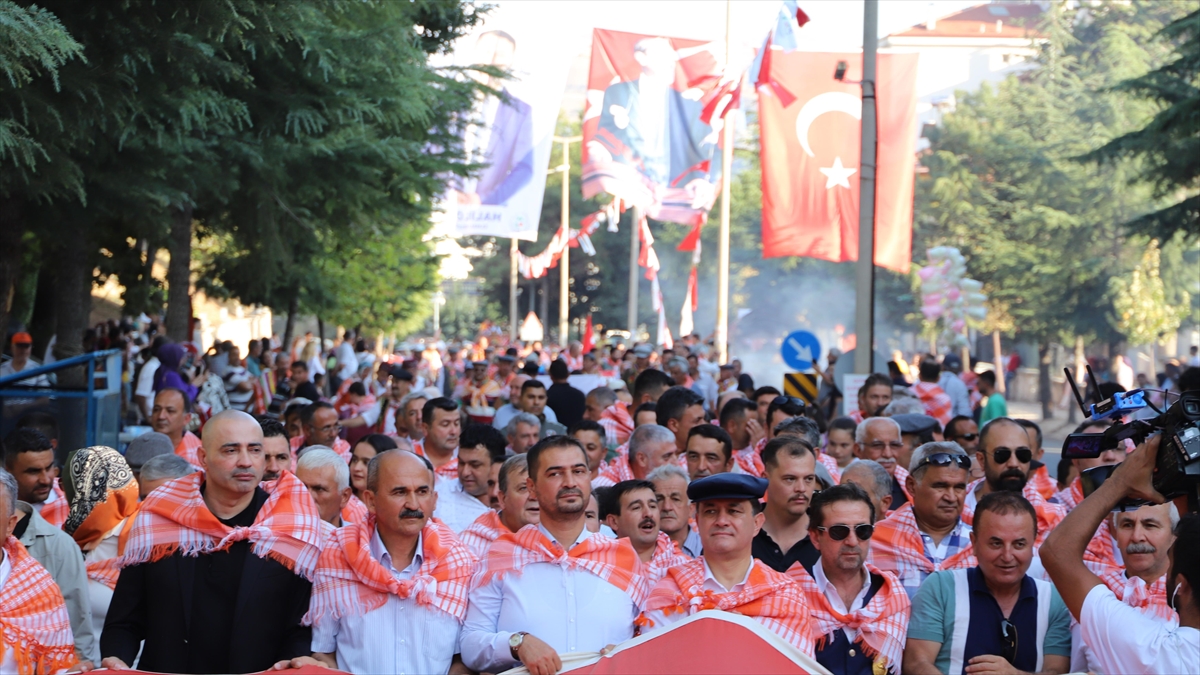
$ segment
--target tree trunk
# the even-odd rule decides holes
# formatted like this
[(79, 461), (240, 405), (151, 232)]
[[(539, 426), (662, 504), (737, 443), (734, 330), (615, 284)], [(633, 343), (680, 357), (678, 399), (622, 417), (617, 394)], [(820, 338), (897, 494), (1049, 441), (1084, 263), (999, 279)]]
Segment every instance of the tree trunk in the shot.
[[(55, 310), (57, 339), (54, 351), (57, 359), (62, 360), (79, 355), (83, 350), (83, 336), (89, 322), (92, 273), (93, 247), (87, 234), (91, 223), (79, 227), (72, 235), (63, 237), (55, 262), (56, 284)], [(83, 399), (60, 399), (58, 407), (59, 440), (55, 458), (65, 466), (68, 453), (85, 445), (87, 441), (86, 409), (88, 402)], [(57, 385), (63, 388), (82, 389), (87, 386), (87, 370), (81, 366), (57, 371)]]
[(318, 330), (318, 353), (324, 352), (324, 330), (325, 326), (322, 318), (318, 316), (317, 318)]
[[(1081, 392), (1086, 392), (1086, 360), (1084, 340), (1083, 336), (1076, 336), (1074, 350), (1074, 381)], [(1071, 424), (1075, 424), (1079, 422), (1081, 412), (1078, 406), (1078, 401), (1075, 399), (1072, 391), (1071, 400), (1068, 405), (1069, 414), (1068, 419)]]
[(0, 338), (4, 345), (8, 345), (7, 330), (24, 251), (22, 243), (22, 235), (24, 231), (21, 220), (21, 202), (15, 198), (0, 199)]
[(190, 292), (190, 278), (191, 244), (193, 228), (192, 207), (188, 206), (173, 212), (168, 247), (170, 258), (167, 274), (168, 294), (168, 301), (165, 325), (167, 336), (173, 341), (181, 343), (191, 340), (189, 326), (191, 315)]
[(1005, 368), (1002, 356), (1001, 343), (1001, 336), (999, 331), (995, 329), (992, 333), (993, 359), (993, 368), (996, 375), (996, 386), (998, 391), (1002, 394), (1006, 394)]
[(296, 316), (298, 309), (298, 295), (294, 295), (289, 301), (285, 330), (281, 346), (283, 353), (291, 354), (291, 345), (294, 333)]
[(1051, 390), (1051, 383), (1050, 368), (1053, 352), (1051, 345), (1047, 342), (1041, 342), (1038, 349), (1039, 358), (1038, 363), (1038, 399), (1041, 404), (1043, 420), (1053, 419), (1053, 394)]

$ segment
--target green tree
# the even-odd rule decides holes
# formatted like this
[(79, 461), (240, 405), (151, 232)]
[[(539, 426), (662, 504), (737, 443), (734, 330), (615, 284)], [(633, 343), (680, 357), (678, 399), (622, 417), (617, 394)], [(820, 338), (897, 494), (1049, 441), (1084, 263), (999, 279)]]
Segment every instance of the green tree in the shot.
[[(1110, 279), (1110, 290), (1114, 315), (1112, 320), (1119, 330), (1135, 345), (1156, 344), (1166, 335), (1177, 330), (1187, 311), (1169, 303), (1160, 273), (1160, 253), (1157, 240), (1152, 240), (1146, 247), (1140, 262), (1127, 277)], [(1185, 291), (1184, 306), (1191, 303)]]
[(1076, 335), (1113, 343), (1125, 336), (1109, 320), (1109, 280), (1131, 270), (1140, 258), (1139, 241), (1123, 239), (1120, 224), (1148, 211), (1153, 201), (1149, 188), (1129, 184), (1137, 169), (1124, 161), (1098, 166), (1081, 164), (1074, 160), (1097, 145), (1143, 123), (1152, 112), (1147, 104), (1111, 88), (1115, 83), (1149, 70), (1165, 53), (1148, 38), (1179, 12), (1178, 6), (1147, 2), (1091, 7), (1085, 16), (1054, 5), (1040, 30), (1049, 37), (1041, 46), (1035, 70), (961, 98), (956, 110), (930, 135), (931, 149), (922, 162), (930, 172), (918, 181), (915, 247), (917, 251), (943, 243), (960, 247), (968, 258), (969, 275), (984, 282), (989, 299), (1007, 309), (1019, 335), (1039, 344), (1039, 390), (1045, 416), (1050, 416), (1050, 360), (1052, 343), (1071, 343)]
[(1170, 240), (1178, 231), (1193, 239), (1200, 237), (1200, 9), (1190, 2), (1191, 12), (1163, 28), (1158, 37), (1173, 44), (1175, 58), (1151, 71), (1120, 83), (1116, 89), (1153, 101), (1159, 107), (1156, 113), (1142, 128), (1118, 136), (1088, 155), (1092, 160), (1113, 161), (1122, 158), (1136, 157), (1144, 161), (1144, 169), (1135, 177), (1153, 184), (1156, 197), (1174, 203), (1133, 219), (1128, 225), (1133, 232)]

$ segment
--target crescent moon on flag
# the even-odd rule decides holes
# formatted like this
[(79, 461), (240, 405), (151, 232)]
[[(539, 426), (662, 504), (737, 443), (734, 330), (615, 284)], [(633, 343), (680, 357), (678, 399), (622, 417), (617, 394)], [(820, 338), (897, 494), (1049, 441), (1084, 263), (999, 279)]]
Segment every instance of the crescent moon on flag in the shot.
[(820, 115), (830, 112), (842, 112), (850, 115), (861, 121), (862, 100), (846, 92), (825, 92), (812, 98), (804, 104), (796, 119), (796, 133), (803, 148), (810, 157), (815, 157), (808, 140), (808, 134), (810, 126)]

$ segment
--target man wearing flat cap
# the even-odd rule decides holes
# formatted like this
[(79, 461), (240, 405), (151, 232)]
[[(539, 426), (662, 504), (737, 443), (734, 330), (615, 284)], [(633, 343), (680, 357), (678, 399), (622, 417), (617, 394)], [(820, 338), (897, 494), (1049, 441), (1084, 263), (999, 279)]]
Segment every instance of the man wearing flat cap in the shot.
[(696, 506), (696, 518), (704, 555), (669, 569), (652, 591), (638, 622), (644, 635), (659, 630), (702, 610), (731, 611), (756, 620), (811, 657), (815, 653), (810, 613), (799, 586), (782, 573), (775, 571), (751, 556), (751, 543), (763, 525), (764, 517), (760, 500), (768, 487), (765, 479), (742, 474), (720, 473), (693, 481), (688, 487), (687, 496)]
[(891, 415), (891, 419), (896, 421), (900, 428), (903, 447), (897, 452), (896, 457), (897, 466), (907, 468), (911, 460), (913, 452), (916, 448), (927, 443), (943, 440), (942, 427), (938, 420), (928, 415), (913, 413)]

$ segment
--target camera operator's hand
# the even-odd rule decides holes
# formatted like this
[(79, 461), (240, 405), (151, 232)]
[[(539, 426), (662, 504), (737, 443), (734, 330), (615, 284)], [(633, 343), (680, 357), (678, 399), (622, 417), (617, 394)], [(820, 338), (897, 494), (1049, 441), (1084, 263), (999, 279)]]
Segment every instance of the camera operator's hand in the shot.
[(1158, 504), (1167, 501), (1153, 486), (1153, 478), (1159, 446), (1161, 441), (1161, 434), (1157, 434), (1140, 445), (1126, 457), (1124, 461), (1110, 479), (1115, 480), (1124, 488), (1123, 492), (1129, 498), (1149, 501)]

